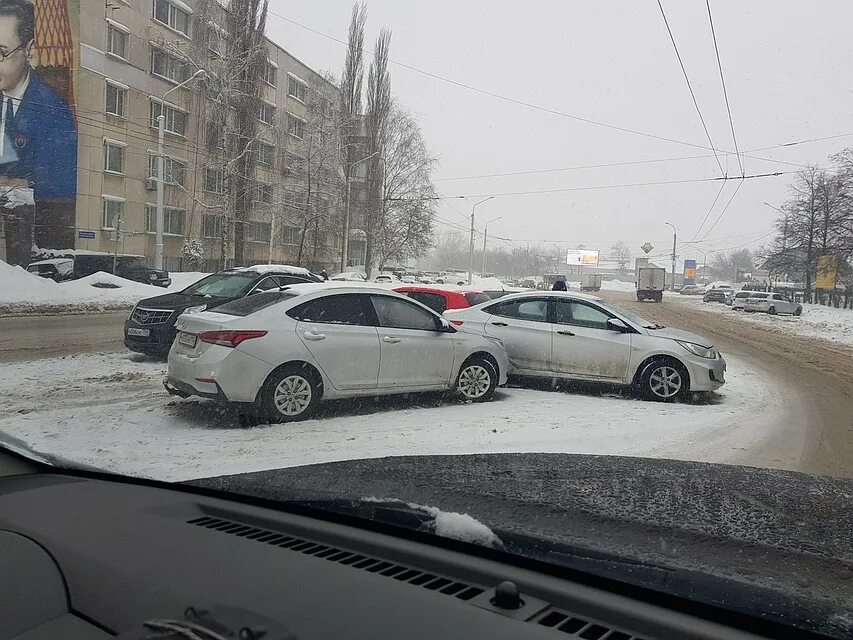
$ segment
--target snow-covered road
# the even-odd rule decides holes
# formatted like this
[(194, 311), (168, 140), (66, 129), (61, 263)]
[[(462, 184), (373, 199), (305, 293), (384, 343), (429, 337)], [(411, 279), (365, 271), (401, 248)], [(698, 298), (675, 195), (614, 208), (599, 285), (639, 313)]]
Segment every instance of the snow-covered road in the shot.
[(656, 404), (619, 396), (611, 390), (555, 391), (548, 387), (503, 389), (490, 404), (461, 404), (428, 396), (330, 403), (312, 420), (296, 424), (245, 426), (235, 408), (204, 400), (180, 400), (167, 395), (161, 384), (166, 365), (127, 353), (104, 353), (35, 360), (0, 369), (0, 430), (17, 438), (36, 451), (104, 469), (165, 480), (179, 480), (357, 458), (397, 455), (455, 454), (503, 452), (561, 452), (632, 455), (720, 462), (750, 462), (748, 452), (762, 449), (780, 423), (782, 391), (736, 356), (729, 359), (728, 383), (707, 405)]

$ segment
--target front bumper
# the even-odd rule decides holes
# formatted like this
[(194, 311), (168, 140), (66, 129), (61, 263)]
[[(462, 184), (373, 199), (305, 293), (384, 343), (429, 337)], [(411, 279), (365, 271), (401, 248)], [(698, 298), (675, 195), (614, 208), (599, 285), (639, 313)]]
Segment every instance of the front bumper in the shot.
[[(124, 322), (124, 344), (129, 350), (148, 355), (165, 356), (168, 352), (175, 338), (176, 332), (173, 322), (154, 324), (140, 324), (129, 318)], [(130, 329), (140, 332), (148, 331), (148, 335), (130, 335), (128, 331)]]
[(693, 358), (683, 361), (687, 368), (690, 378), (690, 391), (705, 392), (719, 390), (725, 383), (725, 373), (727, 365), (722, 355), (715, 359)]

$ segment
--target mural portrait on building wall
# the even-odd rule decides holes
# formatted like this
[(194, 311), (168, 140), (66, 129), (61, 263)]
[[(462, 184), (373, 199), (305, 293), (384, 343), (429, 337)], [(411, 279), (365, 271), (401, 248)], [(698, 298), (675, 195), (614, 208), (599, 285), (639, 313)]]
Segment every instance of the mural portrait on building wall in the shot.
[(73, 38), (66, 0), (0, 0), (0, 134), (0, 185), (9, 188), (23, 187), (32, 189), (33, 207), (31, 235), (36, 244), (48, 247), (74, 246), (75, 203), (77, 186), (77, 160), (78, 138), (74, 109), (73, 70), (75, 64)]

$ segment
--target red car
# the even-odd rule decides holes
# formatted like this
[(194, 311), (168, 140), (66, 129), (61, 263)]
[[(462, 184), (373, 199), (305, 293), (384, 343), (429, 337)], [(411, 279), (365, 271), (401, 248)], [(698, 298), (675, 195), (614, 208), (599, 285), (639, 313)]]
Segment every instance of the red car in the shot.
[(425, 305), (438, 313), (442, 313), (448, 309), (463, 309), (480, 303), (489, 301), (490, 297), (481, 291), (461, 289), (447, 289), (425, 286), (412, 285), (396, 287), (392, 290), (403, 294)]

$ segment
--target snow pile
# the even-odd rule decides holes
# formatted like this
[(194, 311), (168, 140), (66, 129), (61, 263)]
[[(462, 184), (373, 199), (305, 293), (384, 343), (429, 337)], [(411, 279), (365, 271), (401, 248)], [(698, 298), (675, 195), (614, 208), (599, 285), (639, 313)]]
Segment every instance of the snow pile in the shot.
[(75, 280), (58, 283), (30, 273), (21, 267), (0, 261), (0, 315), (16, 315), (54, 313), (80, 313), (128, 309), (142, 299), (180, 290), (208, 274), (192, 273), (172, 273), (173, 283), (169, 288), (163, 288), (129, 280), (108, 273), (100, 272)]
[(634, 282), (628, 282), (617, 280), (610, 280), (608, 281), (602, 281), (601, 286), (602, 290), (626, 292), (632, 292), (636, 291), (636, 286)]
[(311, 275), (309, 270), (305, 268), (291, 265), (273, 264), (261, 264), (248, 267), (235, 268), (236, 271), (253, 271), (259, 273), (275, 272), (278, 273), (287, 273), (295, 275), (307, 276)]

